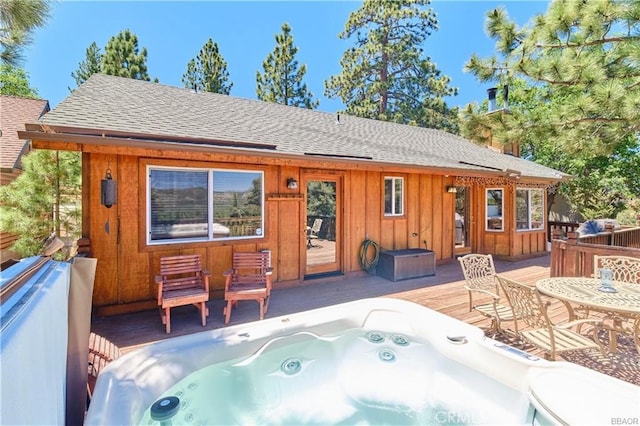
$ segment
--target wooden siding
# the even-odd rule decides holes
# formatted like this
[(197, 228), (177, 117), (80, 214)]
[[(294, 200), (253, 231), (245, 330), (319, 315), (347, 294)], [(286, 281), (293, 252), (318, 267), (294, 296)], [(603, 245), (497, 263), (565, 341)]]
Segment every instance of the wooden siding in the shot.
[(10, 169), (0, 171), (0, 186), (6, 185), (10, 183), (16, 179), (22, 171), (21, 169), (14, 168), (9, 170)]
[[(427, 248), (434, 251), (438, 262), (454, 258), (454, 220), (455, 196), (445, 190), (447, 186), (455, 184), (455, 176), (419, 171), (413, 168), (385, 167), (374, 169), (368, 166), (323, 160), (296, 160), (250, 155), (242, 156), (188, 151), (132, 149), (128, 152), (120, 147), (85, 145), (83, 159), (83, 235), (91, 238), (92, 256), (98, 259), (93, 302), (100, 313), (109, 314), (147, 309), (155, 306), (155, 285), (153, 279), (162, 256), (196, 253), (202, 255), (204, 267), (212, 272), (210, 285), (213, 299), (222, 297), (224, 285), (221, 273), (230, 266), (233, 252), (270, 249), (274, 274), (274, 287), (297, 285), (304, 282), (306, 247), (306, 197), (304, 184), (293, 190), (285, 185), (289, 177), (303, 183), (305, 176), (328, 175), (339, 177), (341, 184), (341, 231), (342, 246), (337, 248), (339, 272), (345, 275), (363, 276), (359, 259), (360, 246), (366, 238), (377, 242), (382, 249)], [(150, 245), (146, 244), (147, 186), (146, 165), (262, 170), (264, 174), (264, 237), (244, 240)], [(510, 231), (516, 215), (509, 207), (514, 195), (505, 187), (505, 230), (500, 232), (487, 232), (484, 228), (484, 186), (478, 184), (470, 187), (473, 199), (471, 231), (475, 245), (471, 251), (490, 253), (507, 259), (545, 253), (544, 233)], [(383, 214), (385, 176), (404, 177), (404, 215), (391, 217)], [(108, 167), (118, 187), (117, 204), (110, 208), (100, 205), (100, 181), (104, 178)]]
[[(474, 211), (478, 244), (471, 249), (475, 252), (489, 253), (499, 257), (512, 260), (541, 255), (547, 251), (546, 228), (535, 230), (516, 230), (515, 196), (516, 187), (496, 185), (477, 185), (474, 194), (476, 201)], [(486, 205), (485, 192), (487, 188), (503, 189), (503, 231), (486, 230)], [(546, 193), (545, 195), (545, 206), (546, 204)]]
[(6, 250), (10, 249), (17, 239), (17, 235), (11, 233), (5, 232), (0, 232), (0, 249), (5, 250)]

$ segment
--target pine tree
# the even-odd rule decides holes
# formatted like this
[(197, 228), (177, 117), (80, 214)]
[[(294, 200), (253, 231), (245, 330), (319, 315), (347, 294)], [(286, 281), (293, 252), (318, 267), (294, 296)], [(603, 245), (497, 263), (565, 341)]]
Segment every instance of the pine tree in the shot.
[(185, 87), (199, 91), (218, 93), (228, 95), (233, 85), (229, 80), (229, 74), (227, 70), (227, 63), (219, 52), (218, 44), (210, 38), (200, 51), (197, 57), (189, 61), (186, 72), (181, 79)]
[(50, 16), (51, 3), (46, 0), (0, 0), (0, 59), (4, 65), (18, 66), (21, 62), (23, 58), (22, 51), (24, 47), (32, 42), (31, 34), (35, 29), (44, 25)]
[(23, 257), (39, 254), (42, 250), (45, 239), (53, 232), (60, 236), (65, 236), (74, 241), (79, 237), (81, 230), (80, 203), (81, 197), (80, 158), (78, 153), (43, 150), (35, 150), (22, 158), (23, 171), (12, 183), (0, 187), (0, 229), (20, 236), (12, 248)]
[(100, 49), (95, 42), (92, 42), (90, 46), (86, 50), (85, 60), (79, 63), (77, 71), (70, 74), (74, 78), (77, 88), (88, 79), (92, 75), (96, 73), (100, 73), (102, 69), (102, 65), (103, 55)]
[(269, 102), (312, 109), (317, 108), (319, 100), (313, 100), (313, 95), (308, 89), (303, 80), (306, 70), (306, 64), (299, 65), (295, 57), (299, 49), (294, 46), (290, 26), (286, 23), (281, 26), (282, 33), (275, 35), (276, 45), (273, 51), (268, 54), (263, 64), (263, 73), (256, 72), (257, 89), (256, 91), (258, 99)]
[(509, 110), (486, 115), (486, 108), (470, 105), (466, 108), (465, 133), (471, 137), (490, 131), (494, 140), (505, 143), (518, 142), (527, 158), (573, 175), (573, 179), (560, 185), (559, 190), (570, 202), (573, 208), (585, 218), (614, 217), (640, 195), (640, 146), (638, 112), (640, 105), (640, 4), (636, 2), (565, 0), (551, 3), (546, 14), (537, 16), (528, 27), (518, 28), (503, 8), (488, 13), (486, 27), (489, 35), (496, 40), (496, 55), (482, 59), (474, 54), (466, 66), (479, 80), (509, 87)]
[(482, 59), (474, 54), (466, 66), (481, 82), (496, 82), (507, 84), (518, 78), (528, 81), (530, 86), (546, 89), (552, 97), (539, 99), (540, 110), (514, 110), (498, 123), (484, 123), (491, 127), (496, 139), (506, 142), (521, 139), (534, 132), (539, 139), (553, 140), (557, 147), (573, 152), (587, 151), (606, 155), (615, 151), (619, 145), (626, 145), (631, 137), (635, 141), (640, 128), (638, 117), (640, 107), (640, 3), (610, 0), (559, 0), (551, 3), (546, 13), (535, 18), (530, 27), (519, 28), (502, 8), (489, 12), (486, 25), (489, 36), (496, 40), (496, 53), (494, 57)]
[(17, 68), (6, 64), (0, 64), (0, 94), (10, 96), (15, 96), (24, 98), (37, 99), (39, 98), (37, 90), (29, 86), (28, 76), (25, 70), (21, 68)]
[(140, 51), (138, 45), (138, 39), (136, 35), (132, 33), (127, 29), (112, 37), (107, 44), (103, 58), (102, 65), (102, 72), (108, 75), (118, 76), (147, 81), (151, 81), (147, 72), (147, 67), (146, 63), (147, 55), (147, 51), (145, 47)]
[(342, 73), (325, 81), (325, 95), (331, 98), (339, 97), (346, 106), (346, 113), (368, 118), (449, 130), (457, 134), (457, 109), (449, 109), (443, 97), (457, 95), (457, 89), (449, 87), (450, 77), (441, 74), (429, 57), (425, 57), (421, 47), (429, 35), (438, 28), (436, 14), (430, 9), (424, 9), (430, 0), (365, 0), (359, 9), (350, 14), (344, 31), (338, 35), (342, 39), (354, 38), (355, 46), (345, 51), (341, 59)]

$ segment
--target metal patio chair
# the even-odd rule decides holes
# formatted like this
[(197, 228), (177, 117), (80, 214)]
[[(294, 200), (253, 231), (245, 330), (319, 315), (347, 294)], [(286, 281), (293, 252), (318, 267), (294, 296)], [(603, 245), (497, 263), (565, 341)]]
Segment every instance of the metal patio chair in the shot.
[[(598, 333), (602, 325), (602, 321), (598, 319), (581, 319), (559, 324), (553, 324), (548, 317), (547, 310), (549, 304), (542, 301), (539, 291), (535, 288), (498, 275), (497, 279), (513, 311), (513, 315), (518, 317), (518, 321), (526, 324), (527, 328), (518, 332), (519, 336), (543, 351), (546, 359), (555, 360), (557, 354), (562, 352), (591, 349), (598, 349), (604, 355), (604, 347), (598, 339)], [(570, 329), (583, 324), (593, 324), (593, 340)]]
[(618, 256), (614, 255), (610, 256), (606, 256), (594, 255), (594, 268), (595, 276), (598, 277), (597, 273), (601, 269), (608, 269), (612, 271), (612, 277), (613, 281), (617, 281), (640, 284), (640, 258), (636, 258), (625, 256)]
[[(465, 284), (464, 288), (468, 291), (469, 301), (469, 311), (475, 310), (491, 320), (490, 328), (487, 330), (488, 334), (493, 336), (504, 331), (501, 324), (506, 321), (514, 321), (515, 333), (517, 333), (517, 324), (514, 317), (513, 311), (510, 306), (500, 302), (499, 287), (496, 277), (496, 273), (493, 260), (491, 254), (469, 254), (458, 258), (465, 278)], [(478, 298), (482, 299), (484, 303), (474, 304), (474, 295)], [(486, 302), (487, 298), (491, 301)]]

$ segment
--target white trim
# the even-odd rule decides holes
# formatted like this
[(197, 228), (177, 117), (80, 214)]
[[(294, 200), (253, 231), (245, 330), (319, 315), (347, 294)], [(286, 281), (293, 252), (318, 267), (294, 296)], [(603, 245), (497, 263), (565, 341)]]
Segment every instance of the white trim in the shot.
[[(404, 206), (405, 192), (404, 177), (396, 176), (385, 176), (384, 179), (385, 184), (383, 188), (383, 215), (386, 217), (399, 217), (404, 216)], [(387, 214), (386, 209), (386, 180), (390, 180), (392, 184), (391, 189), (391, 208), (392, 212)], [(402, 183), (400, 206), (400, 213), (397, 213), (396, 198), (396, 192), (395, 185), (398, 180)]]
[[(515, 205), (516, 231), (520, 232), (533, 231), (538, 231), (545, 230), (545, 201), (544, 190), (539, 188), (534, 188), (516, 187), (514, 205)], [(540, 191), (542, 195), (542, 207), (542, 219), (539, 227), (534, 228), (530, 226), (533, 222), (532, 215), (532, 191)], [(526, 191), (527, 195), (527, 228), (518, 228), (518, 214), (517, 207), (518, 195), (518, 191)]]
[[(265, 227), (265, 200), (264, 183), (265, 170), (213, 168), (193, 167), (177, 167), (148, 164), (146, 167), (146, 193), (147, 195), (145, 208), (146, 212), (145, 224), (146, 222), (146, 244), (150, 246), (169, 244), (206, 242), (217, 241), (229, 241), (259, 238), (265, 238), (264, 225)], [(150, 178), (152, 170), (178, 171), (191, 172), (207, 172), (207, 237), (182, 238), (178, 238), (158, 240), (151, 240), (151, 185)], [(259, 174), (261, 178), (261, 196), (260, 225), (255, 232), (260, 232), (255, 235), (224, 237), (214, 237), (214, 198), (212, 195), (214, 191), (214, 176), (216, 172), (235, 173), (246, 173)]]
[[(504, 219), (504, 195), (505, 191), (504, 188), (486, 188), (485, 191), (485, 231), (490, 232), (504, 232), (505, 228)], [(500, 191), (502, 195), (501, 197), (500, 212), (500, 216), (494, 215), (490, 216), (488, 200), (489, 200), (488, 191)], [(500, 218), (500, 229), (490, 228), (488, 225), (490, 218), (497, 218)]]

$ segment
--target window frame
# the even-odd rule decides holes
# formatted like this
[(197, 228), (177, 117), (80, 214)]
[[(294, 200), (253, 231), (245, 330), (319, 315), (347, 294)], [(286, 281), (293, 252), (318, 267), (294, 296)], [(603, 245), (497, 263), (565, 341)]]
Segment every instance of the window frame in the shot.
[[(403, 217), (405, 213), (404, 202), (405, 204), (405, 186), (404, 184), (405, 178), (401, 176), (384, 176), (383, 185), (383, 213), (384, 217), (391, 218)], [(391, 204), (391, 212), (387, 212), (387, 184), (386, 186), (387, 181), (391, 182), (391, 192), (390, 196)], [(401, 186), (400, 191), (400, 199), (399, 203), (396, 201), (397, 195), (396, 183), (399, 182)], [(398, 203), (400, 208), (400, 212), (397, 211)]]
[[(517, 187), (515, 193), (515, 207), (516, 229), (518, 232), (535, 231), (540, 231), (545, 229), (545, 217), (544, 213), (545, 209), (545, 197), (544, 190), (540, 188), (535, 188)], [(527, 210), (527, 217), (526, 219), (527, 227), (523, 228), (519, 227), (520, 218), (518, 216), (518, 198), (519, 200), (518, 191), (525, 191), (527, 194), (526, 204)], [(541, 194), (541, 205), (537, 206), (541, 211), (541, 218), (539, 227), (532, 227), (533, 220), (532, 216), (532, 212), (535, 208), (532, 203), (532, 191), (539, 191)]]
[[(252, 239), (265, 239), (265, 205), (266, 201), (265, 186), (265, 171), (258, 169), (232, 169), (216, 167), (196, 166), (177, 166), (154, 164), (146, 164), (145, 177), (146, 194), (145, 207), (145, 241), (148, 246), (154, 246), (170, 244), (201, 243), (206, 243), (224, 241), (228, 242), (232, 241)], [(164, 239), (152, 239), (151, 228), (152, 230), (151, 217), (151, 193), (152, 189), (151, 174), (153, 170), (160, 171), (185, 172), (207, 172), (207, 236)], [(259, 174), (261, 179), (260, 185), (261, 197), (259, 234), (238, 236), (215, 237), (213, 225), (215, 221), (214, 214), (215, 209), (213, 193), (215, 186), (215, 181), (214, 177), (216, 172), (233, 173), (244, 173)]]
[[(504, 188), (485, 188), (485, 231), (490, 232), (504, 232), (505, 228), (504, 223), (504, 196), (505, 192)], [(501, 193), (499, 211), (501, 216), (489, 215), (489, 206), (490, 208), (489, 201), (490, 198), (489, 193), (491, 191), (500, 191)], [(490, 227), (489, 224), (490, 219), (494, 220), (499, 217), (500, 221), (500, 228)], [(494, 206), (493, 204), (490, 206)]]

